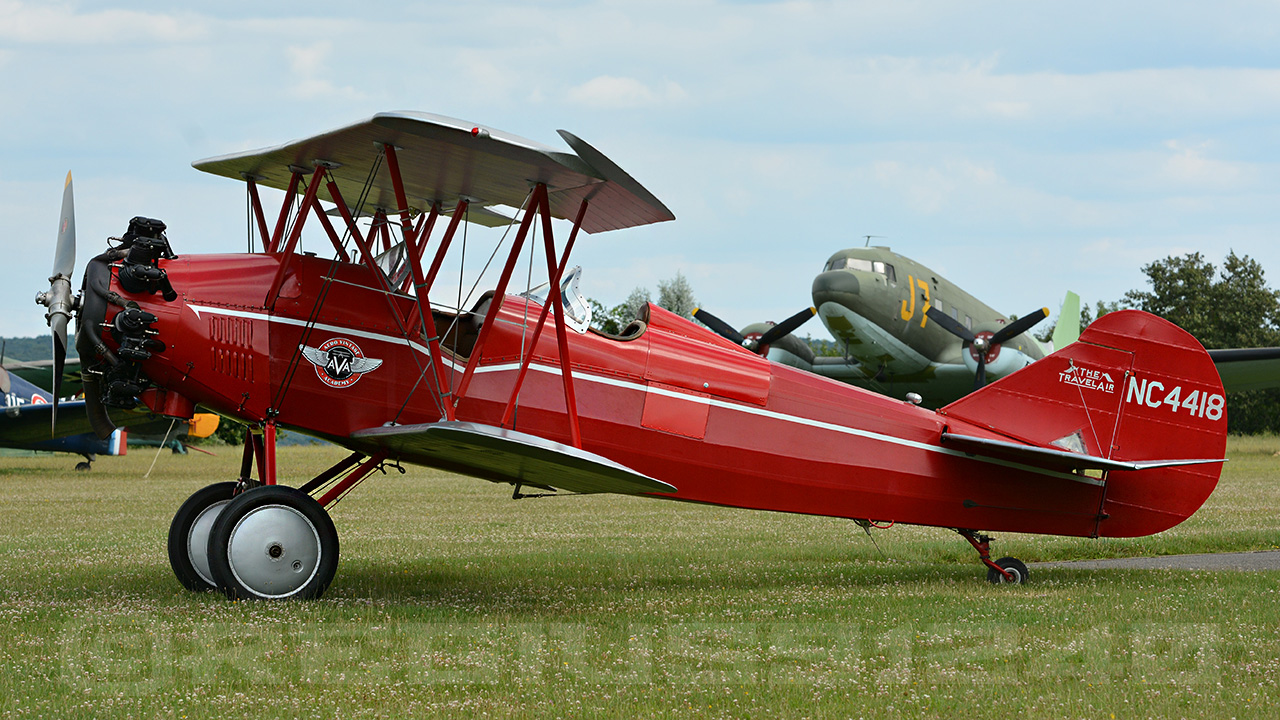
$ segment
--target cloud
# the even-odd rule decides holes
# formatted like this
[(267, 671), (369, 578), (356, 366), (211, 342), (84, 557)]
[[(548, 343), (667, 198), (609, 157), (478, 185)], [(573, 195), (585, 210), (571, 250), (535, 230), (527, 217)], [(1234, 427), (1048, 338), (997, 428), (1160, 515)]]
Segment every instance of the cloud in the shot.
[(309, 46), (300, 46), (294, 45), (287, 48), (286, 53), (289, 59), (291, 68), (295, 73), (302, 75), (314, 75), (324, 70), (324, 62), (332, 50), (332, 43), (328, 41), (320, 41)]
[(928, 215), (935, 215), (948, 209), (959, 198), (965, 207), (972, 207), (981, 198), (1004, 194), (1008, 192), (1008, 185), (991, 166), (962, 159), (956, 159), (925, 167), (911, 165), (895, 160), (880, 161), (873, 164), (873, 177), (878, 184), (899, 193), (910, 210)]
[(652, 89), (638, 80), (632, 78), (601, 75), (568, 90), (569, 100), (580, 105), (601, 109), (630, 109), (681, 102), (688, 95), (679, 84), (669, 81), (657, 89)]
[(290, 93), (300, 99), (324, 99), (328, 100), (343, 99), (358, 99), (360, 95), (359, 91), (351, 87), (339, 87), (326, 77), (328, 68), (327, 61), (333, 50), (333, 44), (325, 39), (309, 45), (292, 45), (286, 48), (286, 53), (292, 74), (296, 77)]
[(84, 45), (135, 44), (141, 42), (182, 43), (205, 37), (206, 31), (204, 24), (193, 14), (165, 14), (113, 9), (80, 14), (72, 5), (54, 4), (33, 5), (12, 0), (0, 0), (0, 39), (27, 44)]
[(1197, 185), (1208, 188), (1225, 188), (1236, 185), (1253, 173), (1243, 164), (1220, 161), (1207, 157), (1207, 152), (1211, 147), (1211, 143), (1206, 142), (1190, 145), (1178, 140), (1169, 140), (1164, 145), (1174, 153), (1166, 159), (1163, 165), (1164, 176), (1180, 183)]

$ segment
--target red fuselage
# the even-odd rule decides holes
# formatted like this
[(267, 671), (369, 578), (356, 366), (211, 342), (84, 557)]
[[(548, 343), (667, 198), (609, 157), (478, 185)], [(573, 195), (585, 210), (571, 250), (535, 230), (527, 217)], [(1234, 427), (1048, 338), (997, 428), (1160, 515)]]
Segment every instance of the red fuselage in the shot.
[[(1191, 515), (1215, 487), (1217, 473), (1187, 472), (1175, 487), (1162, 475), (1143, 480), (1143, 473), (1123, 473), (1124, 483), (969, 456), (940, 444), (943, 429), (966, 436), (1001, 437), (964, 421), (768, 361), (660, 308), (652, 307), (641, 333), (626, 339), (568, 331), (568, 340), (583, 448), (677, 487), (676, 499), (729, 506), (937, 526), (1078, 536), (1140, 536), (1164, 530)], [(360, 450), (351, 433), (393, 422), (404, 425), (441, 421), (440, 400), (431, 384), (426, 340), (407, 341), (389, 303), (403, 316), (412, 314), (413, 298), (380, 294), (366, 266), (295, 256), (273, 308), (262, 304), (280, 263), (279, 254), (183, 256), (160, 264), (180, 297), (167, 303), (158, 295), (128, 295), (113, 280), (112, 288), (159, 318), (153, 327), (167, 347), (141, 365), (147, 376), (173, 400), (173, 394), (253, 424), (273, 417), (279, 423)], [(512, 295), (505, 297), (472, 382), (456, 407), (457, 419), (498, 425), (541, 306)], [(520, 397), (513, 428), (567, 444), (570, 438), (555, 332), (543, 332)], [(453, 315), (437, 315), (447, 374), (456, 389), (466, 362), (466, 331), (482, 319), (464, 312), (455, 331), (446, 333)]]

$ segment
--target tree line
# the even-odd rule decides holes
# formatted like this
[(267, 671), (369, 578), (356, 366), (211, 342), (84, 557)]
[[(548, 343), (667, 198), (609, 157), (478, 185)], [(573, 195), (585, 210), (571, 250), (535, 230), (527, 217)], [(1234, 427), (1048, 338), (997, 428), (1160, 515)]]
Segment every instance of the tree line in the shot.
[[(1198, 252), (1163, 258), (1142, 267), (1149, 287), (1127, 291), (1119, 300), (1097, 301), (1092, 308), (1082, 304), (1080, 322), (1082, 330), (1097, 318), (1114, 311), (1129, 308), (1141, 310), (1163, 317), (1185, 329), (1209, 349), (1272, 347), (1280, 346), (1280, 292), (1268, 287), (1262, 265), (1247, 255), (1239, 256), (1232, 249), (1219, 267)], [(1280, 433), (1280, 392), (1279, 388), (1227, 393), (1228, 430), (1234, 434)], [(1046, 338), (1053, 332), (1050, 326), (1042, 337)]]
[(624, 301), (610, 308), (606, 308), (594, 299), (589, 299), (592, 309), (592, 327), (603, 332), (611, 334), (619, 334), (632, 320), (637, 319), (642, 308), (651, 302), (665, 309), (692, 321), (697, 322), (692, 315), (693, 311), (699, 307), (691, 286), (681, 271), (677, 271), (676, 276), (658, 283), (658, 298), (655, 303), (648, 288), (639, 286), (635, 287)]

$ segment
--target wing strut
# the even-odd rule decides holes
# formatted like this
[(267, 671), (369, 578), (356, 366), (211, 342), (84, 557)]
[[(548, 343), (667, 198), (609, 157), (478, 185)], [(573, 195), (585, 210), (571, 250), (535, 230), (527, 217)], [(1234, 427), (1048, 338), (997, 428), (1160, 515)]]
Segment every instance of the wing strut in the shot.
[(267, 252), (278, 252), (279, 248), (297, 190), (298, 185), (301, 179), (301, 172), (293, 168), (288, 188), (286, 191), (278, 219), (267, 247)]
[(269, 231), (267, 227), (262, 204), (255, 176), (245, 173), (244, 176), (252, 210), (252, 215), (257, 227), (264, 251), (269, 250)]
[(334, 247), (338, 257), (343, 263), (350, 263), (351, 261), (349, 256), (342, 244), (342, 240), (325, 213), (318, 198), (313, 198), (311, 206), (312, 208)]
[[(295, 218), (294, 223), (285, 246), (281, 249), (278, 243), (273, 243), (275, 250), (284, 252), (285, 260), (280, 263), (272, 285), (264, 303), (264, 307), (273, 307), (282, 286), (294, 250), (300, 238), (305, 221), (309, 214), (308, 210), (316, 199), (321, 180), (327, 169), (327, 165), (323, 163), (317, 163), (307, 187), (301, 207)], [(300, 173), (294, 172), (294, 178), (300, 177)], [(278, 226), (276, 230), (278, 236), (282, 228)]]
[[(436, 255), (428, 272), (425, 281), (428, 288), (432, 287), (453, 238), (462, 220), (466, 215), (469, 208), (469, 202), (463, 198), (457, 203), (454, 212)], [(425, 251), (426, 243), (421, 247)]]
[[(420, 271), (406, 278), (400, 288), (400, 293), (408, 293), (411, 286), (420, 291), (429, 288), (421, 274), (421, 260), (428, 240), (440, 213), (440, 202), (433, 202), (429, 213), (421, 215), (418, 225), (410, 231), (406, 224), (406, 238), (411, 234), (415, 243), (419, 240), (423, 241), (417, 246), (417, 262), (410, 267), (417, 267)], [(412, 248), (414, 243), (409, 243), (407, 247)]]
[(518, 232), (494, 293), (491, 308), (484, 320), (454, 399), (455, 406), (464, 397), (482, 355), (483, 348), (505, 296), (507, 286), (535, 215), (541, 216), (548, 266), (548, 273), (551, 277), (549, 293), (531, 343), (505, 410), (502, 425), (506, 424), (510, 418), (538, 338), (547, 318), (548, 305), (556, 312), (558, 347), (572, 443), (576, 447), (581, 448), (581, 440), (566, 339), (563, 312), (559, 296), (560, 277), (588, 206), (585, 200), (581, 203), (570, 238), (558, 268), (555, 262), (548, 191), (545, 183), (537, 183), (531, 192)]
[[(418, 231), (413, 228), (404, 187), (394, 146), (387, 143), (384, 147), (388, 170), (391, 176), (401, 216), (403, 234), (415, 290), (415, 297), (418, 311), (417, 322), (409, 321), (406, 337), (421, 324), (426, 332), (431, 363), (436, 374), (437, 390), (448, 421), (454, 420), (454, 405), (443, 398), (448, 385), (439, 345), (439, 337), (429, 303), (429, 288), (424, 277), (421, 260), (422, 255), (417, 245)], [(433, 203), (429, 219), (423, 224), (429, 234), (439, 213), (439, 203)]]
[[(403, 233), (412, 272), (411, 277), (418, 291), (415, 298), (416, 317), (406, 313), (403, 317), (392, 297), (398, 291), (378, 265), (372, 245), (376, 242), (375, 234), (381, 235), (385, 247), (391, 244), (389, 221), (385, 212), (378, 210), (368, 236), (361, 233), (341, 192), (330, 171), (340, 165), (326, 160), (313, 160), (315, 168), (286, 241), (281, 242), (283, 229), (288, 219), (287, 204), (277, 228), (271, 247), (283, 256), (263, 306), (270, 308), (274, 306), (294, 256), (293, 252), (300, 237), (306, 216), (312, 211), (318, 216), (337, 252), (337, 258), (345, 262), (348, 258), (341, 242), (319, 203), (318, 190), (328, 174), (325, 186), (358, 249), (360, 260), (369, 271), (381, 292), (406, 341), (410, 341), (419, 327), (425, 326), (436, 402), (446, 420), (454, 419), (453, 406), (445, 400), (447, 384), (421, 263), (421, 253), (416, 244), (423, 229), (430, 231), (439, 205), (433, 203), (431, 220), (426, 219), (415, 228), (410, 217), (393, 145), (382, 145), (384, 152), (379, 155), (388, 159), (388, 170), (398, 191)], [(283, 399), (283, 390), (273, 405), (278, 405)], [(295, 178), (300, 178), (300, 172), (295, 166), (293, 170)], [(419, 370), (425, 375), (427, 371), (419, 365)]]
[(568, 349), (560, 285), (568, 259), (574, 244), (589, 202), (584, 199), (581, 203), (573, 227), (558, 265), (555, 261), (554, 247), (550, 217), (544, 204), (541, 215), (543, 224), (544, 243), (550, 283), (547, 300), (542, 309), (529, 346), (529, 351), (523, 360), (512, 392), (499, 427), (506, 427), (513, 417), (519, 392), (533, 356), (533, 350), (536, 346), (547, 319), (549, 309), (554, 308), (557, 338), (572, 442), (573, 446), (581, 449), (581, 440)]

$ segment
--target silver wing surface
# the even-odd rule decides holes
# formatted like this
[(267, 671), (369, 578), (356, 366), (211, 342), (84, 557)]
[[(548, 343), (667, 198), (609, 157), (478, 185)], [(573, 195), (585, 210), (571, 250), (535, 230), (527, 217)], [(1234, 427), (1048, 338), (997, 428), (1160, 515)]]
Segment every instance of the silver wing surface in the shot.
[(672, 493), (677, 490), (674, 486), (649, 477), (599, 455), (521, 432), (468, 422), (453, 421), (414, 425), (371, 428), (354, 433), (351, 439), (357, 447), (368, 450), (378, 449), (387, 451), (394, 457), (420, 464), (437, 467), (497, 482), (519, 483), (580, 493), (616, 493), (625, 494)]
[[(594, 233), (675, 219), (661, 202), (599, 151), (570, 133), (560, 132), (573, 151), (563, 151), (523, 138), (448, 117), (418, 112), (380, 113), (350, 126), (282, 145), (201, 160), (192, 164), (200, 170), (235, 179), (253, 178), (257, 184), (287, 191), (294, 167), (309, 173), (319, 160), (339, 165), (330, 171), (348, 204), (361, 198), (377, 148), (386, 143), (395, 146), (410, 205), (422, 212), (438, 201), (448, 213), (464, 198), (472, 205), (466, 219), (486, 225), (507, 224), (507, 219), (488, 210), (486, 206), (521, 207), (533, 181), (547, 184), (553, 217), (575, 219), (581, 200), (591, 200), (581, 229)], [(368, 215), (378, 208), (393, 210), (398, 207), (390, 175), (383, 169), (372, 178), (372, 186), (362, 207), (352, 209)]]

